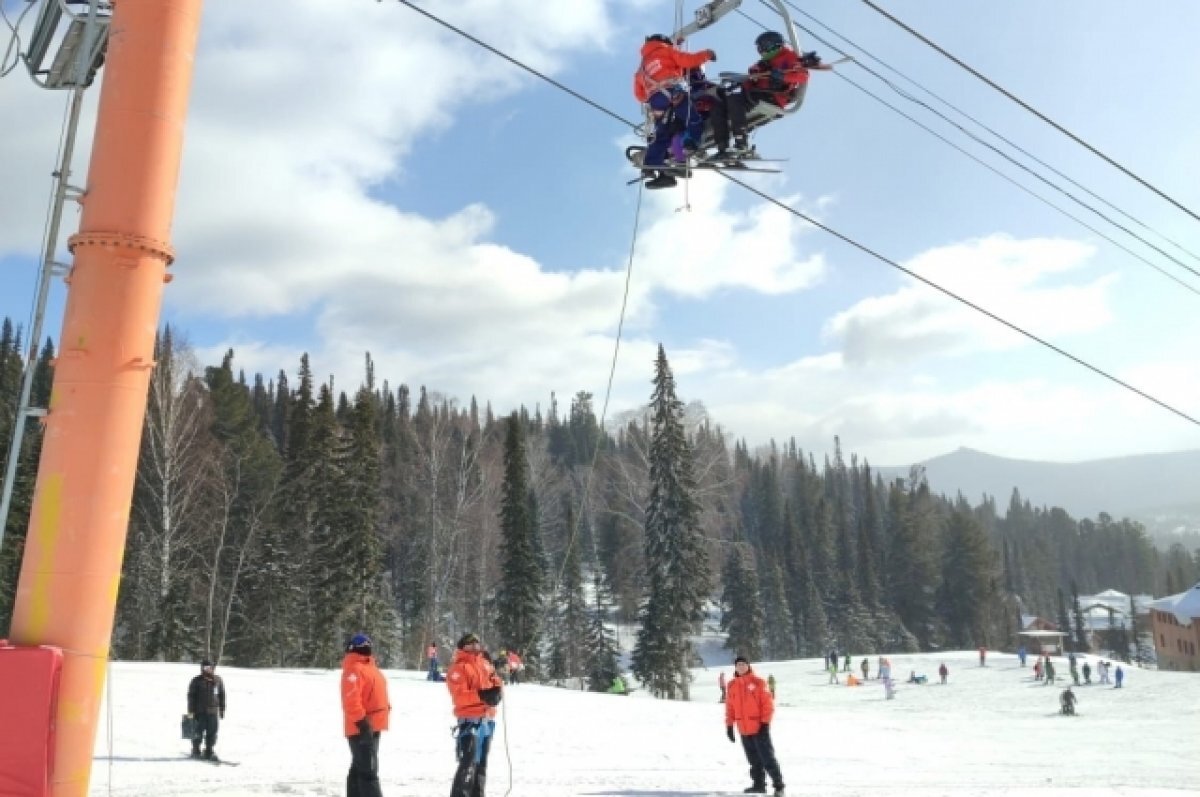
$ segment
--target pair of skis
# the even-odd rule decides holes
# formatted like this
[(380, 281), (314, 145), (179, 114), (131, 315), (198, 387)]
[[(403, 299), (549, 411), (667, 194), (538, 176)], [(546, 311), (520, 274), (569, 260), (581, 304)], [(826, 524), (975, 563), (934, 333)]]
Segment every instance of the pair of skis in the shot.
[[(668, 163), (660, 165), (638, 167), (646, 171), (655, 171), (672, 176), (691, 177), (691, 172), (701, 170), (737, 173), (781, 173), (781, 169), (775, 168), (751, 166), (746, 165), (747, 161), (752, 162), (781, 162), (758, 158), (743, 158), (733, 157), (721, 159), (714, 156), (694, 163)], [(627, 184), (632, 185), (644, 178), (640, 176), (631, 180)]]

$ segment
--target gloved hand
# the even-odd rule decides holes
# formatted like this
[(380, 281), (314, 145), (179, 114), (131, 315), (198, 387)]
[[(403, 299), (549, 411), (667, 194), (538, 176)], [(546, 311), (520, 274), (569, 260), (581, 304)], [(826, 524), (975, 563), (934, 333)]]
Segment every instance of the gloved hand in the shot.
[(368, 744), (373, 741), (373, 732), (368, 719), (365, 717), (356, 723), (359, 733), (357, 738), (359, 742)]
[(737, 742), (734, 735), (734, 731), (732, 726), (727, 726), (726, 731), (727, 731), (726, 735), (731, 743)]
[(770, 72), (770, 78), (772, 82), (777, 83), (784, 83), (785, 74), (782, 70), (776, 69), (772, 69)]
[(816, 51), (804, 52), (800, 60), (802, 65), (807, 68), (815, 68), (821, 64), (821, 59)]
[(711, 49), (708, 49), (703, 52), (708, 56), (708, 61), (715, 62), (718, 60), (717, 55), (715, 51)]
[(769, 723), (761, 723), (759, 728), (763, 731), (769, 731)]
[(481, 701), (490, 706), (495, 706), (499, 704), (501, 700), (501, 686), (494, 686), (487, 689), (477, 690)]

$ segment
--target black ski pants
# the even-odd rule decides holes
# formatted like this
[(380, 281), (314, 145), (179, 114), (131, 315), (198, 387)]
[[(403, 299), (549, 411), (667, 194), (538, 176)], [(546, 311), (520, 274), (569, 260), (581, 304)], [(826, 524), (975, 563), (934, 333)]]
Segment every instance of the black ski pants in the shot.
[(378, 774), (378, 752), (380, 733), (376, 732), (372, 734), (370, 742), (364, 742), (360, 736), (349, 737), (348, 740), (352, 756), (352, 760), (347, 779), (347, 797), (382, 797)]
[(745, 753), (749, 764), (752, 783), (756, 786), (765, 786), (767, 774), (769, 775), (775, 789), (781, 789), (784, 785), (782, 775), (775, 754), (769, 732), (769, 727), (764, 724), (756, 734), (741, 737)]
[(193, 751), (199, 751), (202, 741), (206, 751), (211, 751), (215, 747), (219, 726), (219, 718), (217, 714), (202, 713), (195, 715), (195, 722), (192, 740)]

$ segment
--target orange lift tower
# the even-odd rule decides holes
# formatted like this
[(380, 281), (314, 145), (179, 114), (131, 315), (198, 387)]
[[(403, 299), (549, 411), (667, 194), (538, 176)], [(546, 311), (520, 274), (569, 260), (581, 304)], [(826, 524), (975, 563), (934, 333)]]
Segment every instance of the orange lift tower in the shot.
[[(74, 257), (67, 279), (69, 288), (31, 516), (18, 586), (9, 646), (0, 651), (0, 793), (86, 797), (114, 615), (163, 289), (173, 257), (169, 239), (202, 0), (111, 0), (108, 45), (89, 172), (81, 198), (80, 231), (68, 241)], [(14, 757), (19, 745), (41, 740), (45, 759)], [(89, 6), (94, 16), (97, 0), (41, 0), (48, 7)], [(29, 701), (41, 702), (49, 720), (38, 721)], [(43, 701), (29, 684), (45, 684)], [(9, 713), (14, 706), (25, 706), (24, 715)], [(21, 684), (13, 674), (32, 676)]]

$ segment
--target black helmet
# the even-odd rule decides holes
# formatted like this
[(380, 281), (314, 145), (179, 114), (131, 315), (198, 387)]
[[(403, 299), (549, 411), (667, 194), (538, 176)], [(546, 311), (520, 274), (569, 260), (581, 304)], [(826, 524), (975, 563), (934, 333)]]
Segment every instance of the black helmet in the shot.
[(754, 42), (758, 53), (764, 54), (783, 47), (785, 43), (783, 35), (774, 31), (768, 31), (759, 35)]
[(661, 42), (669, 45), (673, 43), (670, 37), (664, 34), (652, 34), (647, 36), (645, 40), (647, 43), (653, 41)]

